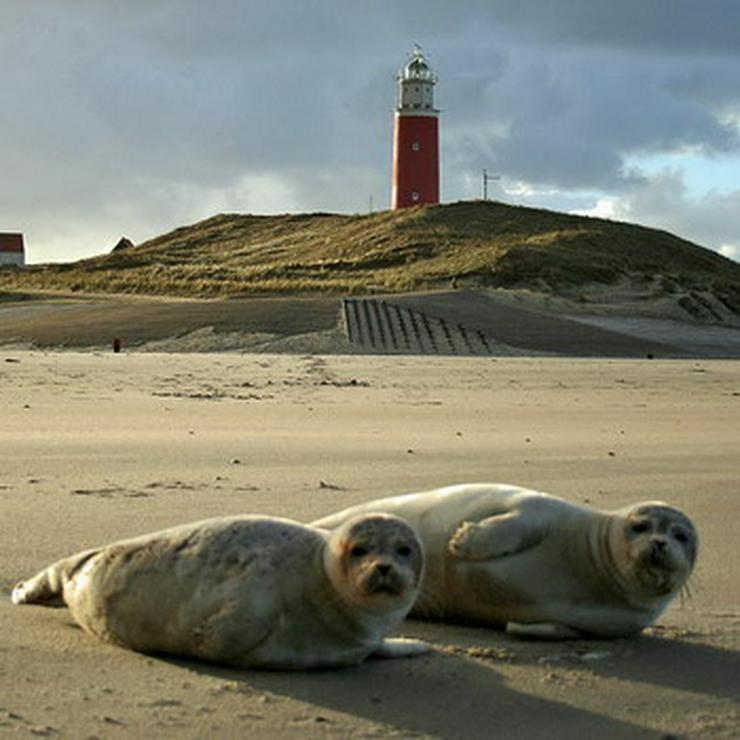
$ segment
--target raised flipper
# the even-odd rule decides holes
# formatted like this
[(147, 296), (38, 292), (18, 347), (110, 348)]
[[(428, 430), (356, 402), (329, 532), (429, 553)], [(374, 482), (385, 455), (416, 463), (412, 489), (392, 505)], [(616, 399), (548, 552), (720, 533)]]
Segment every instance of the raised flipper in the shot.
[(545, 535), (545, 529), (540, 518), (518, 512), (509, 512), (484, 519), (479, 522), (463, 522), (448, 542), (448, 551), (457, 558), (468, 560), (487, 560), (514, 554), (532, 547), (541, 541)]
[(387, 638), (375, 649), (371, 655), (374, 658), (406, 658), (413, 657), (425, 654), (433, 650), (433, 646), (424, 641), (407, 638)]
[(507, 622), (506, 629), (507, 634), (515, 637), (527, 639), (548, 640), (580, 639), (584, 637), (583, 633), (566, 625), (555, 623), (531, 623)]

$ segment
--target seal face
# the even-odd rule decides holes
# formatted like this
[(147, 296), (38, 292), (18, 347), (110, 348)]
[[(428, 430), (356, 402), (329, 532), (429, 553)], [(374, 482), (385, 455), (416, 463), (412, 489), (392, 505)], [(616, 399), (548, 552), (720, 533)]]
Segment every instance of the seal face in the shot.
[(332, 538), (329, 549), (332, 555), (327, 562), (327, 569), (333, 581), (346, 583), (346, 598), (359, 606), (372, 612), (376, 610), (384, 611), (396, 604), (405, 604), (410, 609), (417, 594), (422, 577), (424, 561), (421, 544), (418, 537), (409, 524), (395, 517), (382, 514), (370, 514), (351, 520), (337, 531), (337, 536)]
[(264, 517), (234, 517), (206, 520), (89, 550), (59, 561), (13, 589), (12, 599), (15, 604), (67, 605), (82, 628), (99, 638), (140, 652), (164, 652), (245, 667), (296, 669), (343, 666), (358, 663), (372, 653), (387, 657), (404, 657), (429, 651), (427, 643), (404, 639), (386, 640), (386, 634), (398, 626), (414, 603), (423, 572), (423, 551), (413, 527), (392, 515), (360, 515), (333, 533), (283, 519)]
[(627, 510), (624, 517), (623, 536), (627, 561), (632, 564), (633, 577), (646, 593), (658, 596), (668, 596), (679, 591), (685, 582), (695, 563), (698, 545), (698, 536), (692, 522), (679, 510), (658, 502), (645, 502)]
[(352, 517), (370, 511), (384, 511), (405, 519), (420, 533), (426, 556), (425, 577), (411, 616), (424, 619), (475, 622), (506, 629), (514, 635), (543, 638), (566, 638), (587, 635), (608, 637), (634, 635), (657, 618), (686, 583), (695, 564), (698, 548), (698, 533), (689, 519), (680, 511), (661, 502), (645, 502), (611, 513), (580, 506), (544, 493), (501, 484), (469, 484), (375, 500), (318, 520), (314, 526), (336, 528)]

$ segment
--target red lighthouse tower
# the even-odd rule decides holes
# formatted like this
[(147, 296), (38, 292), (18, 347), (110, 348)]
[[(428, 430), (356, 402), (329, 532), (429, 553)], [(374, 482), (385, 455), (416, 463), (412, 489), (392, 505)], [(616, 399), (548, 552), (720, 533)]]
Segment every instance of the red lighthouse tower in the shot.
[(392, 196), (392, 208), (396, 209), (421, 204), (435, 204), (439, 202), (439, 177), (438, 110), (434, 108), (433, 89), (437, 79), (431, 70), (420, 48), (415, 46), (408, 63), (398, 74), (398, 99), (395, 115)]

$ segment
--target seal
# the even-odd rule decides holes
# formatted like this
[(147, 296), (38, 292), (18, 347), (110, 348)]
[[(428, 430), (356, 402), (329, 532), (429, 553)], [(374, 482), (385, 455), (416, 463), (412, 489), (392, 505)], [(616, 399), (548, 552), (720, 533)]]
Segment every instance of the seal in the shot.
[(406, 657), (426, 652), (431, 647), (422, 641), (384, 637), (402, 622), (418, 594), (424, 566), (423, 548), (413, 528), (397, 517), (384, 514), (362, 514), (330, 532), (281, 518), (246, 516), (209, 519), (88, 550), (59, 561), (12, 589), (13, 603), (68, 607), (78, 624), (97, 638), (140, 652), (172, 654), (241, 667), (287, 669), (331, 668), (359, 663), (373, 653), (381, 657)]
[(698, 532), (686, 515), (662, 502), (644, 502), (610, 513), (577, 505), (548, 494), (508, 485), (494, 484), (469, 484), (375, 500), (315, 521), (313, 525), (330, 529), (365, 511), (383, 511), (403, 518), (419, 532), (426, 552), (426, 575), (411, 614), (415, 618), (478, 623), (506, 629), (509, 633), (526, 638), (561, 639), (589, 636), (614, 637), (634, 635), (653, 622), (687, 583), (697, 557)]

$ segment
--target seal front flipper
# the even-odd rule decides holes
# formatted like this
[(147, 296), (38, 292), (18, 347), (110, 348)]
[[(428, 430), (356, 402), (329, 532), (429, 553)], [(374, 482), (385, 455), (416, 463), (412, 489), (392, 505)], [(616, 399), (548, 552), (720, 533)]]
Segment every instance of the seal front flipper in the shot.
[[(255, 604), (255, 599), (238, 598), (227, 601), (197, 624), (187, 638), (183, 653), (189, 652), (197, 658), (220, 663), (236, 665), (249, 665), (252, 659), (251, 655), (268, 642), (278, 626), (281, 615), (272, 609), (267, 598), (263, 604)], [(263, 593), (270, 592), (264, 588)]]
[(541, 541), (545, 535), (545, 528), (539, 519), (517, 511), (493, 516), (477, 522), (463, 522), (450, 539), (448, 543), (448, 550), (454, 557), (465, 560), (487, 560), (514, 554), (532, 547)]
[(406, 638), (387, 638), (372, 652), (370, 657), (377, 658), (407, 658), (425, 654), (433, 650), (433, 646), (424, 641)]
[(530, 623), (508, 622), (506, 626), (506, 631), (509, 635), (520, 638), (546, 640), (580, 639), (583, 638), (584, 634), (575, 629), (559, 623)]

